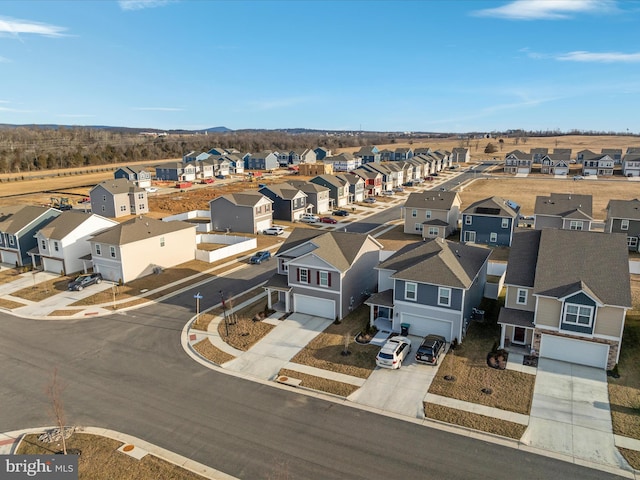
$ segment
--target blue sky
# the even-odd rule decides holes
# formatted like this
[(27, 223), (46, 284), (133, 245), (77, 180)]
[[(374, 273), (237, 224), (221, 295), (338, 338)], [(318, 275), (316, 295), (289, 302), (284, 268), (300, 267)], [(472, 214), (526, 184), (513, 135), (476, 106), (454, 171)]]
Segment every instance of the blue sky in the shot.
[(47, 123), (81, 125), (104, 125), (167, 129), (197, 129), (223, 125), (232, 129), (255, 128), (305, 128), (350, 130), (458, 132), (515, 129), (569, 129), (639, 132), (640, 90), (640, 2), (607, 0), (425, 1), (209, 1), (167, 0), (35, 1), (0, 1), (0, 123)]

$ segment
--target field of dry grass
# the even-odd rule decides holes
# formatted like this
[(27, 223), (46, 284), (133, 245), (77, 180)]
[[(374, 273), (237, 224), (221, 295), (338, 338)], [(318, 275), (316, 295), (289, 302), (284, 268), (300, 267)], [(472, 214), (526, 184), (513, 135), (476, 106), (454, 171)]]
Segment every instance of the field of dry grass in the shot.
[(76, 277), (74, 276), (62, 276), (27, 287), (12, 293), (12, 296), (22, 298), (29, 301), (38, 302), (57, 294), (67, 291), (68, 284)]

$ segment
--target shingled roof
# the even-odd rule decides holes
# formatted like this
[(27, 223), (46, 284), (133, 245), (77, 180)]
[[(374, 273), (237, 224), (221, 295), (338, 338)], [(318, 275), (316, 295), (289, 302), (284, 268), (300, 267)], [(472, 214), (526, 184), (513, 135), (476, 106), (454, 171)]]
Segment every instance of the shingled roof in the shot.
[(145, 192), (144, 188), (139, 187), (134, 183), (125, 178), (120, 178), (116, 179), (112, 179), (104, 181), (94, 186), (91, 190), (101, 187), (107, 190), (114, 195), (126, 193), (126, 194), (131, 193)]
[(261, 189), (265, 189), (269, 190), (281, 198), (287, 200), (292, 200), (301, 193), (306, 197), (306, 194), (296, 187), (288, 183), (281, 183), (277, 184), (270, 184), (266, 186)]
[(565, 217), (577, 210), (579, 210), (592, 219), (592, 196), (590, 195), (551, 193), (549, 197), (541, 196), (537, 196), (534, 211), (535, 215), (545, 215)]
[(470, 214), (487, 215), (502, 217), (516, 218), (518, 214), (519, 208), (509, 201), (497, 196), (483, 199), (475, 202), (465, 209), (464, 213)]
[[(51, 222), (44, 227), (40, 229), (38, 233), (42, 234), (46, 238), (57, 240), (62, 240), (87, 220), (91, 218), (94, 215), (91, 213), (87, 213), (75, 210), (70, 210), (63, 212)], [(112, 222), (114, 225), (118, 222)]]
[(424, 191), (422, 192), (412, 192), (407, 198), (404, 205), (405, 208), (423, 208), (435, 210), (450, 210), (456, 200), (460, 203), (460, 199), (457, 192), (449, 191), (444, 192), (442, 191)]
[(636, 198), (632, 200), (610, 200), (607, 206), (608, 217), (612, 218), (627, 219), (640, 220), (640, 200)]
[(50, 209), (49, 207), (27, 206), (22, 205), (20, 206), (6, 206), (0, 207), (0, 232), (16, 235), (18, 233), (25, 227), (38, 218)]
[(270, 203), (272, 201), (257, 191), (246, 190), (241, 192), (233, 193), (226, 194), (216, 198), (212, 199), (209, 203), (216, 202), (219, 198), (223, 198), (237, 206), (254, 206), (263, 199), (267, 199)]
[(140, 216), (112, 227), (92, 237), (90, 241), (99, 242), (111, 245), (122, 245), (135, 242), (189, 228), (193, 229), (195, 234), (195, 225), (191, 223), (176, 221), (166, 222), (148, 217)]

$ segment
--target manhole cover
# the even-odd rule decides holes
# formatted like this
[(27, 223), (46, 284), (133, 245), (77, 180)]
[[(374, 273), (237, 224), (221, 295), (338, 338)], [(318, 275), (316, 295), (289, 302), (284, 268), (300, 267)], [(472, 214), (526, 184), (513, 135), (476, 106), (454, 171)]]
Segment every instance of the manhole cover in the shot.
[(134, 445), (128, 444), (123, 447), (123, 451), (128, 452), (132, 451), (135, 448)]

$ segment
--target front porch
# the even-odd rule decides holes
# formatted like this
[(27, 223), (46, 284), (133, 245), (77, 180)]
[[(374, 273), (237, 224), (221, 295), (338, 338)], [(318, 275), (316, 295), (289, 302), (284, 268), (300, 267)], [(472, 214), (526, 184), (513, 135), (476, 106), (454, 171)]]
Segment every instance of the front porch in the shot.
[[(292, 289), (287, 283), (288, 281), (287, 276), (276, 273), (267, 281), (263, 287), (266, 291), (268, 308), (279, 312), (283, 312), (287, 313), (291, 311), (291, 297), (290, 293)], [(272, 293), (277, 293), (278, 299), (275, 303), (272, 298)]]
[(498, 323), (501, 327), (500, 348), (504, 349), (511, 353), (521, 354), (527, 356), (532, 354), (533, 350), (532, 348), (534, 336), (534, 312), (514, 309), (502, 307), (499, 314)]
[(385, 332), (389, 334), (393, 332), (393, 289), (382, 291), (371, 295), (364, 303), (370, 307), (370, 325), (376, 327), (379, 332)]

